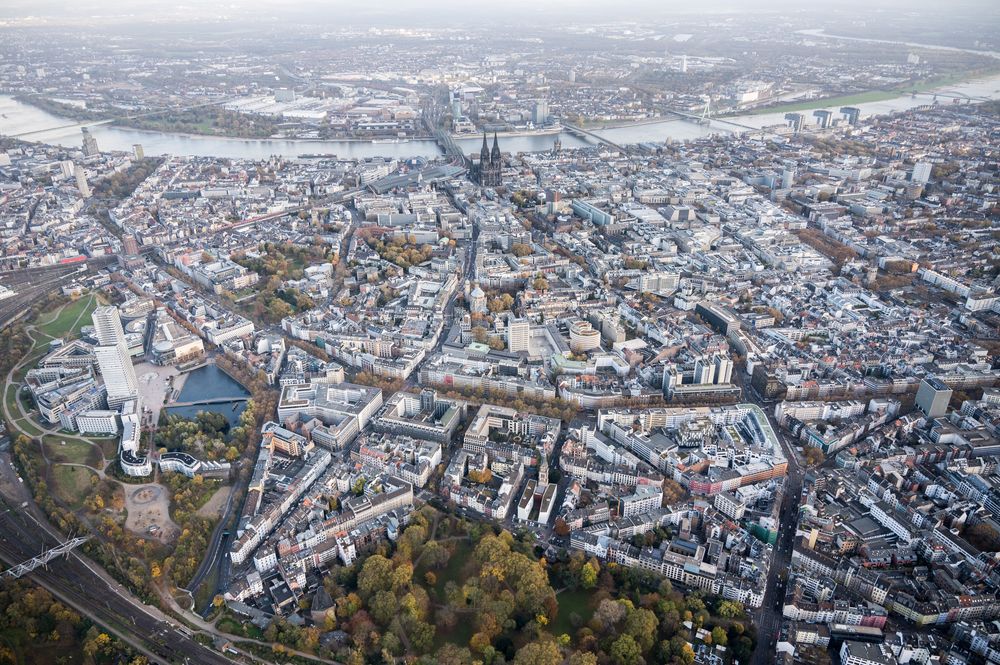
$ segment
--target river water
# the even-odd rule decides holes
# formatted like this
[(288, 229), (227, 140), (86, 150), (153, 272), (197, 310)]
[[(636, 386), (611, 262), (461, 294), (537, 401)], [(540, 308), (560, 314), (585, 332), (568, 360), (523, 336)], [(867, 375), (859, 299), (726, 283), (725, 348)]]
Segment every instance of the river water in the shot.
[[(304, 154), (333, 154), (342, 158), (392, 157), (397, 158), (440, 156), (442, 152), (432, 140), (418, 140), (396, 143), (374, 143), (359, 141), (337, 141), (264, 139), (259, 140), (187, 135), (153, 131), (146, 131), (104, 125), (90, 128), (102, 150), (131, 150), (133, 144), (141, 144), (147, 155), (162, 154), (262, 159), (275, 155), (294, 157)], [(72, 122), (0, 94), (0, 135), (17, 135), (32, 131), (24, 140), (76, 147), (82, 143), (79, 127), (58, 128)], [(712, 134), (738, 131), (737, 127), (717, 121), (705, 126), (677, 119), (593, 131), (608, 140), (620, 144), (689, 140)], [(1000, 75), (943, 86), (938, 93), (1000, 100)], [(932, 103), (932, 97), (904, 95), (890, 100), (857, 104), (863, 117), (905, 110)], [(537, 152), (551, 149), (556, 135), (505, 136), (500, 141), (506, 152)], [(727, 119), (741, 125), (758, 128), (783, 124), (784, 112), (731, 117)], [(564, 132), (558, 135), (564, 148), (593, 145), (593, 139), (584, 140)], [(458, 140), (468, 154), (477, 152), (481, 142), (481, 137)], [(811, 110), (828, 108), (835, 113), (840, 110), (817, 102), (815, 107), (801, 112), (809, 123), (813, 122)], [(940, 98), (939, 103), (951, 103), (950, 99)]]

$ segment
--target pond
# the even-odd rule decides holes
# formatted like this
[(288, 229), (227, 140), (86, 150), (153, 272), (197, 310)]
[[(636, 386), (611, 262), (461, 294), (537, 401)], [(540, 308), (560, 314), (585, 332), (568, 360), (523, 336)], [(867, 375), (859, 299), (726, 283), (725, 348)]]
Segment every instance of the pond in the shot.
[(231, 377), (214, 365), (207, 365), (185, 375), (184, 384), (176, 402), (184, 405), (167, 407), (167, 415), (175, 415), (185, 418), (193, 418), (201, 411), (219, 413), (225, 416), (231, 424), (236, 424), (246, 407), (246, 402), (251, 393)]

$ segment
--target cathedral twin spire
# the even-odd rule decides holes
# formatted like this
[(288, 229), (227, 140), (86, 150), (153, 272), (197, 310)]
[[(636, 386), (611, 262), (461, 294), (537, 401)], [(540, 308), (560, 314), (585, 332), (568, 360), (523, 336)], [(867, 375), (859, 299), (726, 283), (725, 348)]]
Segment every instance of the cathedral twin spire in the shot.
[(499, 164), (501, 160), (501, 153), (498, 142), (498, 136), (496, 132), (494, 134), (494, 140), (491, 152), (487, 142), (487, 134), (484, 130), (483, 142), (480, 154), (481, 163), (490, 163)]
[(487, 134), (484, 130), (483, 142), (480, 153), (480, 160), (478, 166), (478, 179), (480, 184), (484, 186), (499, 186), (501, 183), (502, 161), (502, 154), (499, 146), (497, 133), (494, 133), (494, 139), (491, 151), (487, 141)]

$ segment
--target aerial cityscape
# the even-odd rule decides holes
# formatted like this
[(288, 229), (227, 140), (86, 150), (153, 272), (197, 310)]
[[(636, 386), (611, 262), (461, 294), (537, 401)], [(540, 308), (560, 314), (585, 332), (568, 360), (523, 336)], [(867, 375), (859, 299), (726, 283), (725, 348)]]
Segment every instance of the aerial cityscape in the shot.
[(0, 17), (0, 664), (671, 665), (1000, 665), (1000, 6), (994, 0), (801, 2), (518, 0), (506, 3), (282, 1), (8, 0)]

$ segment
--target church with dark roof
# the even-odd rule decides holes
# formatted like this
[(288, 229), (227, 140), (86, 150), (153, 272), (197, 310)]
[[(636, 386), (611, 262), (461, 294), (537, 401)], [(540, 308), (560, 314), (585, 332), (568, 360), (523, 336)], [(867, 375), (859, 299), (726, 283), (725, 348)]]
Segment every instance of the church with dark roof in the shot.
[(499, 187), (502, 183), (502, 157), (496, 133), (491, 151), (488, 146), (486, 133), (484, 132), (483, 142), (480, 154), (480, 159), (475, 170), (476, 179), (481, 186), (488, 187)]

